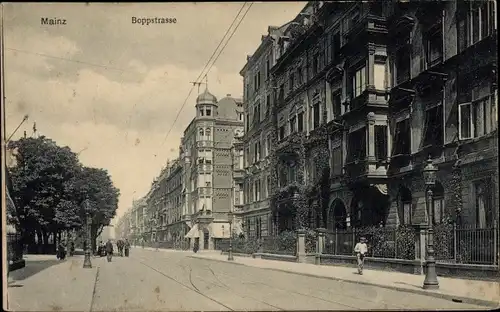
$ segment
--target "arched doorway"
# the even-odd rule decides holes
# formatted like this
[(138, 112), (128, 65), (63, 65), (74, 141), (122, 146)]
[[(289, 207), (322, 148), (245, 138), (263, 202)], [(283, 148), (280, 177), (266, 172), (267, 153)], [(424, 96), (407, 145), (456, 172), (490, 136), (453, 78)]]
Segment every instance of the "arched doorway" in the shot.
[(327, 228), (332, 231), (336, 229), (347, 229), (347, 211), (345, 205), (341, 199), (337, 198), (332, 203), (328, 211), (328, 223)]

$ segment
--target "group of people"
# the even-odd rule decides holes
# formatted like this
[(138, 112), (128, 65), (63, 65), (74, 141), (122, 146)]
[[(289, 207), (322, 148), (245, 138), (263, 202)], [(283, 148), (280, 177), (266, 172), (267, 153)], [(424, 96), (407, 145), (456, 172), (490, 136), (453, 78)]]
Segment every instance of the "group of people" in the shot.
[(125, 241), (124, 241), (120, 239), (120, 240), (117, 241), (117, 246), (120, 256), (123, 256), (124, 253), (126, 258), (129, 256), (130, 246), (130, 242), (126, 238)]
[[(65, 244), (62, 240), (57, 247), (56, 256), (58, 260), (64, 260), (66, 257), (67, 249)], [(75, 245), (73, 241), (70, 242), (69, 251), (69, 256), (73, 256), (75, 252)]]
[[(109, 263), (110, 261), (111, 263), (114, 250), (114, 247), (112, 242), (110, 238), (105, 244), (101, 242), (100, 241), (97, 253), (101, 256), (106, 256)], [(118, 249), (119, 255), (123, 257), (124, 253), (127, 258), (129, 256), (130, 246), (128, 239), (124, 241), (120, 239), (116, 243)]]

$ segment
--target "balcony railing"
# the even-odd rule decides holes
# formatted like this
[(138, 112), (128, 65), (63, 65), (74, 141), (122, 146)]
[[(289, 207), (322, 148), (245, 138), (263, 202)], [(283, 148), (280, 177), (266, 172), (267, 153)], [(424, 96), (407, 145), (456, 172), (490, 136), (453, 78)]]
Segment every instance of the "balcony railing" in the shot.
[(352, 179), (355, 179), (364, 175), (366, 175), (367, 171), (366, 165), (367, 163), (365, 159), (361, 159), (363, 160), (355, 160), (347, 162), (345, 166), (345, 172), (348, 177)]

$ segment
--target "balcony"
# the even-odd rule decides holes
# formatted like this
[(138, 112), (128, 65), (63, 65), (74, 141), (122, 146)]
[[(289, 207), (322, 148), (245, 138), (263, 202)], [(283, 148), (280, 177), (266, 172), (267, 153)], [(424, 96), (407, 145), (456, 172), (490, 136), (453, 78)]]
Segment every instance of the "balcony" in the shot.
[(282, 140), (278, 142), (278, 145), (276, 149), (278, 151), (283, 151), (291, 149), (293, 150), (298, 147), (304, 144), (305, 136), (306, 135), (302, 132), (294, 132), (286, 137)]
[(213, 195), (213, 188), (211, 187), (198, 187), (198, 194), (201, 195)]
[(350, 182), (354, 182), (359, 180), (368, 179), (387, 179), (387, 170), (388, 164), (386, 160), (382, 161), (372, 160), (369, 161), (365, 159), (363, 160), (359, 160), (351, 161), (346, 164), (344, 168), (344, 179)]
[(200, 148), (213, 148), (214, 146), (214, 142), (212, 141), (202, 140), (200, 140), (196, 142), (197, 147)]
[(245, 171), (242, 169), (235, 169), (233, 175), (234, 179), (236, 180), (240, 180), (244, 178)]
[(367, 42), (372, 42), (377, 41), (384, 40), (387, 33), (388, 33), (386, 19), (382, 17), (369, 14), (366, 14), (354, 25), (349, 30), (346, 34), (344, 34), (346, 44), (340, 49), (342, 50), (351, 49)]
[(213, 164), (209, 164), (205, 163), (201, 164), (199, 162), (196, 167), (199, 172), (212, 172), (213, 170)]
[(352, 99), (344, 104), (347, 106), (344, 115), (347, 115), (353, 112), (359, 112), (363, 111), (367, 108), (388, 108), (388, 92), (385, 90), (378, 90), (368, 86), (368, 88), (359, 96)]

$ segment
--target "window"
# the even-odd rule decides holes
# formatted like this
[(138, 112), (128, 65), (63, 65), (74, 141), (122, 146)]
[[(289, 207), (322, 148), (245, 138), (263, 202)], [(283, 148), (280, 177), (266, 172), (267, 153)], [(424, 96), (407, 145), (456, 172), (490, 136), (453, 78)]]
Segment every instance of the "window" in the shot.
[(200, 128), (199, 131), (199, 139), (202, 140), (204, 139), (204, 132), (203, 128)]
[(333, 34), (332, 39), (331, 47), (332, 51), (331, 52), (332, 56), (332, 60), (334, 60), (338, 57), (340, 49), (340, 43), (341, 45), (340, 38), (340, 32), (338, 31)]
[(271, 108), (271, 96), (269, 93), (266, 98), (266, 113), (265, 111), (266, 116), (268, 116)]
[(248, 113), (246, 113), (246, 129), (247, 133), (250, 127), (250, 117)]
[(333, 92), (332, 97), (332, 109), (333, 119), (335, 119), (341, 116), (341, 94), (337, 90)]
[(488, 1), (480, 2), (476, 2), (470, 3), (471, 7), (471, 26), (472, 44), (473, 44), (485, 38), (492, 33), (495, 28), (495, 23), (494, 19), (496, 18), (495, 13), (495, 6), (494, 1)]
[(304, 114), (305, 113), (301, 112), (299, 114), (298, 112), (297, 119), (297, 131), (299, 132), (303, 132), (304, 128), (303, 130), (303, 120)]
[(297, 125), (297, 119), (296, 121), (297, 117), (296, 116), (292, 116), (289, 122), (290, 124), (290, 133), (293, 133), (297, 131), (296, 127)]
[(245, 160), (245, 167), (248, 167), (249, 165), (250, 152), (250, 148), (248, 146), (245, 150), (245, 156), (244, 154)]
[(316, 129), (320, 124), (320, 104), (319, 102), (315, 102), (313, 105), (313, 129)]
[(424, 36), (425, 40), (426, 58), (426, 63), (428, 68), (433, 66), (442, 62), (443, 52), (443, 47), (442, 28), (441, 23), (437, 23), (439, 24), (435, 26), (428, 30)]
[(238, 113), (238, 118), (241, 123), (243, 120), (243, 113)]
[(377, 90), (384, 90), (387, 88), (386, 77), (386, 66), (385, 59), (383, 60), (377, 60), (374, 64), (374, 85)]
[(289, 183), (293, 183), (298, 181), (296, 179), (297, 177), (297, 169), (295, 165), (295, 163), (291, 163), (293, 164), (289, 164), (288, 171), (288, 179)]
[(271, 177), (268, 175), (266, 178), (266, 191), (267, 197), (270, 197), (271, 193), (270, 195), (271, 185)]
[(394, 141), (394, 155), (407, 155), (411, 154), (411, 135), (410, 120), (406, 119), (397, 123), (396, 122)]
[(352, 77), (352, 84), (353, 98), (360, 96), (366, 88), (366, 68), (364, 65), (363, 67), (357, 70)]
[(289, 77), (289, 90), (290, 92), (293, 91), (294, 87), (294, 75), (292, 72)]
[(254, 124), (260, 122), (260, 103), (256, 103), (254, 107), (254, 118), (253, 120)]
[(427, 110), (425, 115), (426, 120), (425, 125), (423, 145), (424, 147), (428, 146), (432, 146), (439, 147), (443, 145), (443, 117), (442, 112), (443, 114), (442, 104)]
[(366, 128), (361, 129), (356, 131), (351, 132), (348, 137), (348, 146), (347, 157), (349, 163), (356, 160), (364, 160), (366, 156)]
[(476, 227), (481, 228), (491, 227), (493, 211), (492, 210), (492, 199), (490, 190), (492, 189), (489, 181), (481, 181), (474, 183), (475, 199), (476, 221)]
[(211, 116), (211, 110), (212, 109), (208, 108), (206, 110), (206, 116)]
[(334, 176), (338, 176), (342, 174), (342, 165), (343, 167), (342, 158), (342, 149), (339, 147), (333, 149), (332, 156), (333, 159), (332, 172)]
[(300, 66), (297, 70), (297, 74), (298, 86), (302, 85), (303, 81), (302, 67), (301, 69)]
[(319, 65), (319, 55), (320, 54), (316, 53), (313, 58), (312, 71), (312, 76), (314, 76), (318, 73)]
[(266, 78), (269, 78), (270, 76), (270, 72), (271, 66), (269, 56), (266, 61)]
[(387, 142), (387, 126), (383, 125), (376, 125), (374, 126), (375, 138), (375, 154), (376, 160), (380, 162), (384, 162), (387, 161), (387, 147), (388, 149)]
[(279, 131), (279, 139), (280, 141), (284, 139), (285, 137), (285, 128), (284, 126), (280, 126)]
[(406, 43), (397, 50), (395, 54), (395, 70), (396, 74), (395, 79), (395, 84), (397, 85), (402, 83), (410, 79), (411, 57), (411, 52), (409, 42), (409, 38), (407, 38)]
[(204, 116), (204, 109), (202, 108), (198, 111), (200, 112), (200, 116)]
[(468, 139), (482, 136), (489, 133), (494, 130), (497, 122), (496, 113), (496, 99), (494, 94), (490, 94), (490, 89), (488, 85), (484, 84), (470, 87), (463, 83), (459, 90), (463, 91), (459, 95), (459, 110), (458, 114), (459, 124), (459, 135), (460, 139)]
[(211, 130), (210, 128), (206, 128), (205, 132), (205, 136), (206, 140), (210, 141), (211, 139)]

